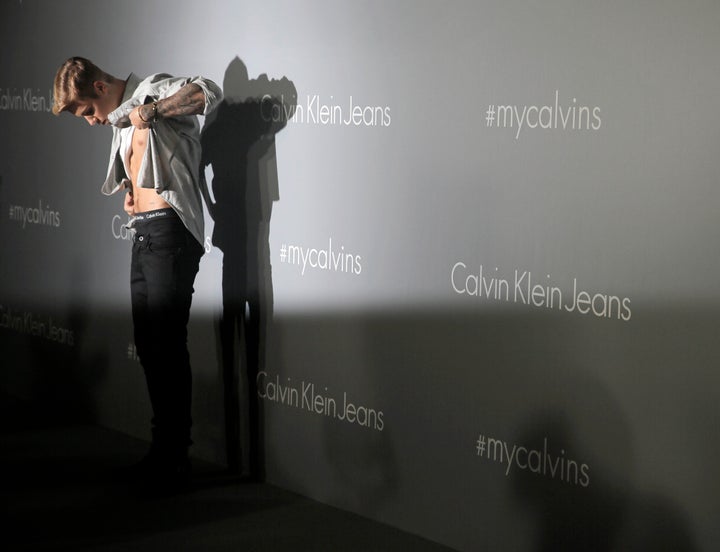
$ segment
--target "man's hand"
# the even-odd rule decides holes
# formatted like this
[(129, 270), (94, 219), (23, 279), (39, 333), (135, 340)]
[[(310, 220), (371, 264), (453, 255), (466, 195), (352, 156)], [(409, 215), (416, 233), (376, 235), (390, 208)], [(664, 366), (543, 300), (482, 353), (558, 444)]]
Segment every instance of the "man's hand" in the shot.
[(130, 112), (129, 117), (130, 121), (135, 128), (142, 129), (149, 129), (152, 125), (152, 108), (151, 104), (146, 104), (137, 107)]
[(134, 216), (134, 201), (132, 189), (129, 189), (126, 193), (124, 204), (124, 211), (130, 216)]

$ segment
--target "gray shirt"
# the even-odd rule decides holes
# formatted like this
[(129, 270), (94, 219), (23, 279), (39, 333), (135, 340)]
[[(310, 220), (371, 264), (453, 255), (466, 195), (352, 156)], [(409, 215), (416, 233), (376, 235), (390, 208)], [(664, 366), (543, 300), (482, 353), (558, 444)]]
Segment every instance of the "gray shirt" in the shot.
[[(147, 146), (141, 165), (136, 186), (144, 188), (154, 188), (179, 216), (187, 228), (201, 245), (204, 241), (204, 226), (202, 201), (199, 186), (199, 174), (201, 151), (199, 136), (200, 129), (196, 115), (157, 120), (150, 129)], [(120, 106), (107, 117), (113, 128), (113, 136), (107, 176), (101, 191), (108, 196), (129, 185), (129, 181), (120, 151), (124, 133), (120, 131), (130, 125), (129, 114), (136, 106), (171, 96), (186, 84), (193, 83), (201, 88), (205, 96), (205, 107), (202, 115), (208, 115), (222, 99), (222, 91), (215, 83), (202, 77), (176, 78), (166, 74), (155, 74), (141, 80), (132, 73), (127, 80), (124, 95)], [(132, 217), (127, 226), (133, 227)]]

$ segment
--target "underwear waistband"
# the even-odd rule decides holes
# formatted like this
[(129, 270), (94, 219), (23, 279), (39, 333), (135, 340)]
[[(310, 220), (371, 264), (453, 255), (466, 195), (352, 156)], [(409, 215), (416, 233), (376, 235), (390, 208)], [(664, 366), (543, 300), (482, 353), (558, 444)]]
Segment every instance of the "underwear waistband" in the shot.
[(148, 222), (155, 219), (169, 217), (177, 217), (177, 213), (175, 212), (173, 208), (169, 207), (140, 213), (135, 214), (133, 217), (133, 222)]

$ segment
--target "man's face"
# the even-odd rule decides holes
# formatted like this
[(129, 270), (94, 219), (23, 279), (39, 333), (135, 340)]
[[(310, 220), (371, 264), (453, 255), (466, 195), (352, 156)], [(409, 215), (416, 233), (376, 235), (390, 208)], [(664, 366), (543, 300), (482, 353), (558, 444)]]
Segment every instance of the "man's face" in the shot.
[(69, 110), (73, 114), (78, 117), (82, 117), (92, 126), (97, 124), (108, 125), (108, 115), (118, 107), (113, 100), (108, 85), (101, 81), (94, 82), (94, 89), (96, 94), (96, 98), (82, 98), (75, 100)]

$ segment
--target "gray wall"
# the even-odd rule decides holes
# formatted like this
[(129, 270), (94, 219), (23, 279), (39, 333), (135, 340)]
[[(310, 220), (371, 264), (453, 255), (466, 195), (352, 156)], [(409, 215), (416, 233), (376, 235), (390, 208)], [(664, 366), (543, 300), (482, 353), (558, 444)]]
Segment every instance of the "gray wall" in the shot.
[[(719, 185), (720, 5), (712, 1), (577, 2), (573, 1), (391, 2), (137, 2), (24, 0), (2, 2), (0, 63), (0, 340), (3, 356), (1, 388), (144, 438), (150, 413), (139, 363), (133, 358), (128, 286), (129, 244), (121, 230), (122, 198), (100, 196), (111, 131), (48, 113), (54, 70), (69, 55), (85, 55), (118, 77), (162, 71), (180, 75), (202, 74), (225, 86), (228, 109), (244, 105), (243, 120), (222, 134), (222, 144), (237, 152), (242, 193), (229, 205), (246, 224), (241, 236), (228, 235), (210, 215), (206, 219), (206, 249), (197, 283), (189, 334), (195, 381), (195, 453), (213, 461), (224, 461), (223, 397), (218, 329), (222, 306), (223, 257), (233, 250), (243, 263), (251, 312), (261, 316), (258, 358), (269, 482), (463, 550), (654, 549), (714, 550), (720, 542), (716, 514), (720, 511), (718, 419)], [(206, 178), (220, 185), (209, 165)]]

